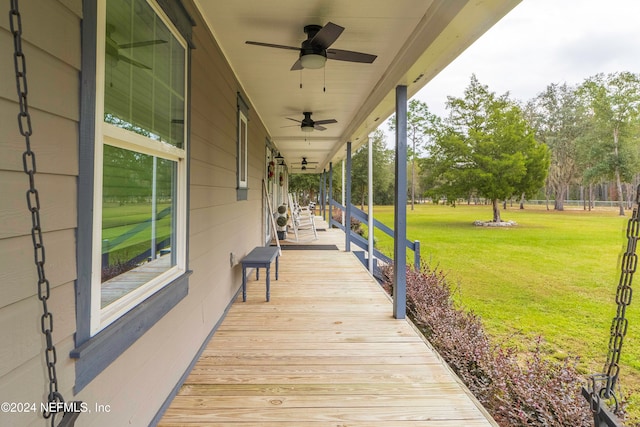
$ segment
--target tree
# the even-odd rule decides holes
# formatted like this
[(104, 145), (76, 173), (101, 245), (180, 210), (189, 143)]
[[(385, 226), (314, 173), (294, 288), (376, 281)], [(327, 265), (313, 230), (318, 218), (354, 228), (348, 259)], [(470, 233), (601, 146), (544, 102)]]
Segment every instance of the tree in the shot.
[(544, 143), (550, 148), (551, 156), (547, 179), (548, 186), (554, 197), (554, 210), (564, 211), (564, 202), (567, 197), (570, 185), (577, 182), (579, 178), (579, 167), (577, 145), (577, 140), (584, 131), (586, 122), (586, 111), (585, 106), (575, 87), (570, 87), (565, 83), (561, 85), (551, 83), (545, 90), (527, 104), (526, 110), (528, 119), (536, 132), (536, 140)]
[[(417, 177), (416, 163), (422, 149), (426, 148), (433, 127), (432, 122), (436, 120), (436, 116), (430, 112), (426, 103), (415, 99), (409, 101), (407, 113), (407, 138), (412, 144), (412, 148), (409, 150), (408, 161), (411, 161), (411, 177), (410, 181), (411, 193), (411, 210), (414, 210)], [(396, 120), (394, 115), (389, 122), (390, 129), (394, 131), (396, 124)]]
[(532, 193), (543, 185), (548, 165), (548, 152), (546, 146), (535, 141), (533, 130), (526, 121), (522, 109), (505, 94), (498, 97), (472, 75), (470, 84), (464, 92), (464, 98), (449, 97), (447, 103), (449, 116), (437, 125), (441, 128), (434, 131), (434, 144), (429, 157), (423, 165), (430, 170), (432, 193), (438, 192), (447, 197), (448, 203), (454, 203), (457, 198), (474, 194), (492, 201), (493, 222), (501, 222), (499, 202), (521, 193)]
[(622, 188), (622, 182), (628, 183), (632, 181), (634, 173), (638, 168), (638, 136), (640, 113), (640, 75), (628, 72), (621, 72), (607, 75), (599, 74), (588, 79), (581, 85), (581, 92), (584, 96), (590, 108), (590, 117), (588, 129), (581, 142), (585, 149), (585, 162), (590, 166), (585, 169), (585, 179), (593, 181), (599, 179), (610, 179), (615, 181), (619, 205), (619, 214), (624, 217), (624, 198)]
[(317, 174), (290, 174), (289, 177), (289, 191), (293, 193), (308, 195), (309, 200), (315, 200), (319, 188), (321, 175)]

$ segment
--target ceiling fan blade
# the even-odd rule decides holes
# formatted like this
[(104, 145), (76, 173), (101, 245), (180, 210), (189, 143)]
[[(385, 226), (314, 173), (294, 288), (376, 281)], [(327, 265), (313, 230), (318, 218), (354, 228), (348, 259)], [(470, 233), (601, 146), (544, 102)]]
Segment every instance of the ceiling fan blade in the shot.
[(320, 46), (324, 49), (326, 49), (335, 42), (344, 30), (345, 28), (335, 24), (329, 21), (313, 38), (310, 43), (317, 46)]
[(293, 65), (290, 70), (290, 71), (294, 71), (301, 70), (303, 69), (302, 64), (300, 59), (298, 59)]
[(299, 52), (300, 48), (299, 47), (295, 47), (282, 45), (267, 43), (251, 41), (245, 41), (246, 44), (259, 46), (275, 48), (281, 49), (294, 50)]
[(120, 54), (117, 58), (132, 65), (143, 69), (151, 70), (151, 67), (149, 67), (142, 63)]
[(297, 122), (298, 123), (303, 123), (299, 120), (298, 120), (291, 118), (286, 118), (286, 119)]
[(314, 125), (314, 129), (319, 131), (323, 131), (327, 129), (327, 128), (324, 127), (317, 124), (317, 121)]
[(152, 40), (137, 42), (122, 44), (118, 45), (119, 50), (120, 49), (133, 48), (149, 46), (154, 45), (167, 43), (167, 41), (165, 40), (161, 40), (157, 39), (159, 40)]
[(337, 120), (333, 119), (328, 119), (324, 120), (318, 120), (313, 122), (316, 124), (322, 125), (325, 124), (331, 124), (338, 123)]
[(327, 49), (327, 58), (330, 59), (343, 61), (365, 63), (373, 63), (378, 56), (359, 52), (351, 51), (336, 49)]

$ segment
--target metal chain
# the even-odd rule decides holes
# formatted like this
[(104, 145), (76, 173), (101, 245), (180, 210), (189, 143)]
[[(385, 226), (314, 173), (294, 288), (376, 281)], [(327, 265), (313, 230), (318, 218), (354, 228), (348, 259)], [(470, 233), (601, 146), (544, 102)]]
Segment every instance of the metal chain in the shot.
[(618, 399), (614, 390), (616, 386), (620, 370), (619, 364), (623, 343), (628, 327), (628, 321), (626, 317), (626, 309), (631, 304), (632, 296), (632, 280), (638, 264), (638, 256), (636, 252), (637, 244), (640, 233), (640, 184), (637, 188), (634, 210), (628, 222), (626, 232), (627, 246), (622, 258), (620, 278), (616, 293), (617, 311), (611, 325), (607, 359), (604, 368), (604, 374), (596, 374), (591, 377), (591, 408), (596, 416), (600, 411), (600, 402), (601, 398), (614, 400), (616, 411), (618, 407)]
[(627, 247), (625, 252), (622, 257), (620, 278), (616, 294), (617, 312), (611, 324), (609, 347), (607, 361), (605, 365), (605, 372), (607, 375), (607, 382), (603, 397), (608, 398), (612, 395), (619, 375), (619, 362), (624, 338), (626, 334), (628, 326), (628, 321), (625, 316), (627, 307), (631, 304), (632, 294), (632, 280), (638, 264), (638, 257), (636, 253), (637, 244), (640, 233), (640, 186), (638, 186), (635, 203), (632, 215), (628, 222), (626, 231), (627, 243)]
[(32, 134), (31, 118), (28, 107), (27, 96), (26, 60), (22, 48), (22, 23), (19, 9), (18, 0), (11, 0), (11, 6), (9, 14), (10, 22), (10, 27), (14, 42), (14, 65), (16, 77), (17, 91), (20, 109), (18, 116), (18, 124), (21, 135), (24, 137), (26, 148), (22, 156), (24, 172), (29, 176), (29, 189), (26, 193), (27, 205), (31, 215), (32, 226), (31, 233), (34, 251), (34, 260), (38, 275), (38, 299), (42, 302), (43, 313), (40, 319), (41, 331), (45, 338), (46, 344), (45, 357), (49, 383), (48, 405), (49, 411), (43, 413), (44, 418), (51, 418), (51, 427), (55, 426), (55, 419), (57, 411), (53, 410), (65, 401), (58, 390), (58, 382), (56, 370), (57, 355), (52, 336), (53, 328), (53, 314), (48, 310), (47, 302), (50, 296), (50, 284), (45, 273), (45, 249), (43, 241), (40, 214), (40, 204), (39, 193), (35, 186), (36, 162), (35, 154), (31, 149), (30, 139)]

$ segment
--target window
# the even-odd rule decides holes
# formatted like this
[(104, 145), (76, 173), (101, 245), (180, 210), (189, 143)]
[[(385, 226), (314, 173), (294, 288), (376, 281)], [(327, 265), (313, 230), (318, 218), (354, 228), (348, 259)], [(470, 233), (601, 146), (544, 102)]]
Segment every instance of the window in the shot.
[(189, 68), (193, 21), (180, 0), (83, 0), (81, 105), (79, 141), (78, 216), (75, 348), (69, 354), (75, 361), (75, 391), (79, 392), (188, 295), (189, 276), (187, 251), (188, 225), (188, 120)]
[(238, 176), (237, 188), (238, 200), (247, 200), (248, 178), (248, 106), (238, 93), (238, 124), (237, 128), (238, 132), (237, 139), (237, 178)]
[(94, 189), (94, 229), (91, 284), (91, 336), (119, 318), (150, 296), (186, 272), (186, 166), (187, 44), (156, 4), (146, 0), (102, 0), (98, 5), (98, 23), (96, 97), (96, 133)]

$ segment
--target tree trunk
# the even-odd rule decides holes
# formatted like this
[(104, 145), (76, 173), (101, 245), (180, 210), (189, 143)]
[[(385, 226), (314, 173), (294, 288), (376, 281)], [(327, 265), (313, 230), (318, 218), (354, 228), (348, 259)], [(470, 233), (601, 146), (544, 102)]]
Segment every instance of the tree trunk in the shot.
[(547, 180), (545, 182), (545, 190), (546, 206), (546, 210), (548, 211), (550, 210), (549, 206), (550, 194), (550, 187), (548, 177)]
[(525, 193), (523, 192), (521, 196), (519, 207), (519, 209), (524, 210)]
[[(616, 185), (616, 189), (618, 197), (619, 205), (619, 216), (625, 216), (624, 209), (624, 198), (622, 190), (622, 185), (621, 181), (620, 170), (616, 164), (615, 171)], [(618, 137), (618, 130), (616, 127), (613, 132), (614, 143), (616, 160), (620, 159), (619, 158), (618, 143), (619, 142)]]
[(556, 194), (554, 206), (554, 210), (560, 211), (564, 211), (564, 201), (566, 197), (567, 191), (566, 187), (562, 186), (559, 194)]
[(621, 181), (620, 172), (618, 168), (616, 166), (616, 170), (615, 172), (617, 192), (619, 204), (619, 213), (620, 217), (625, 215), (624, 208), (624, 198), (622, 190), (622, 185)]
[(493, 199), (492, 202), (493, 218), (493, 222), (501, 222), (500, 213), (500, 211), (498, 199)]
[(414, 210), (415, 198), (415, 180), (416, 176), (415, 171), (415, 159), (416, 155), (415, 151), (416, 147), (415, 137), (414, 136), (413, 142), (412, 167), (411, 193), (411, 208), (412, 212)]

